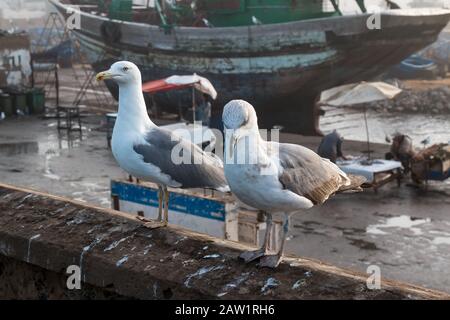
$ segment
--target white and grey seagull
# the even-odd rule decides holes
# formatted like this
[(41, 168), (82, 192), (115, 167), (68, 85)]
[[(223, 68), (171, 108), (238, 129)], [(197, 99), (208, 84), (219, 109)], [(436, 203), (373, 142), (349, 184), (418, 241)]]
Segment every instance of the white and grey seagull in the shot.
[[(247, 262), (260, 258), (260, 266), (275, 267), (280, 263), (289, 226), (289, 221), (291, 214), (303, 211), (324, 202), (332, 195), (338, 192), (354, 190), (360, 190), (360, 186), (364, 181), (364, 177), (348, 176), (329, 160), (321, 157), (309, 149), (299, 145), (265, 141), (261, 138), (258, 126), (256, 113), (252, 105), (242, 100), (233, 100), (224, 107), (222, 119), (226, 133), (225, 138), (225, 175), (231, 190), (239, 200), (252, 207), (263, 211), (267, 218), (267, 227), (263, 246), (259, 250), (244, 252), (239, 256)], [(269, 254), (268, 246), (269, 242), (269, 235), (272, 223), (272, 213), (284, 213), (284, 219), (280, 249), (276, 254)]]
[[(98, 73), (96, 77), (98, 81), (107, 79), (111, 79), (119, 85), (119, 106), (118, 115), (114, 126), (111, 145), (113, 154), (120, 167), (130, 174), (140, 179), (158, 184), (159, 213), (158, 218), (162, 227), (168, 224), (168, 207), (169, 195), (167, 187), (182, 188), (209, 188), (227, 192), (228, 188), (222, 166), (219, 160), (206, 153), (198, 146), (154, 124), (149, 117), (147, 111), (142, 91), (141, 73), (134, 63), (126, 61), (120, 61), (113, 64), (109, 70)], [(164, 200), (164, 217), (162, 217), (162, 204)]]

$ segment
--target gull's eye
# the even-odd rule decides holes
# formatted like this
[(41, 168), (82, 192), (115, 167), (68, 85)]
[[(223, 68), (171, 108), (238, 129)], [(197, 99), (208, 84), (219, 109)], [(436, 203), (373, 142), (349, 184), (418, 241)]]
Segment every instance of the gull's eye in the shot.
[(121, 69), (125, 72), (127, 72), (129, 69), (129, 67), (126, 66)]

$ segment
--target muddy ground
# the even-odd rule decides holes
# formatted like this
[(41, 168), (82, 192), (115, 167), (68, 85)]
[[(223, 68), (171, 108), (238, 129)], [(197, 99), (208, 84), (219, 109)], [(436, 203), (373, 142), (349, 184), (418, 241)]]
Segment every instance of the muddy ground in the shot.
[[(379, 265), (383, 276), (450, 292), (450, 213), (450, 184), (431, 184), (426, 192), (421, 188), (412, 187), (406, 182), (401, 188), (397, 188), (395, 183), (385, 186), (376, 194), (371, 190), (358, 194), (336, 196), (323, 205), (293, 218), (290, 238), (287, 245), (288, 253), (320, 259), (342, 267), (348, 267), (365, 272), (368, 266), (374, 264)], [(69, 140), (66, 132), (58, 136), (55, 119), (44, 120), (31, 116), (18, 119), (10, 119), (0, 122), (0, 182), (30, 187), (47, 192), (97, 204), (106, 207), (110, 207), (109, 184), (110, 179), (127, 177), (125, 173), (118, 168), (107, 146), (103, 116), (91, 116), (83, 118), (84, 130), (82, 140), (76, 132)], [(285, 141), (301, 143), (313, 149), (317, 147), (319, 139), (292, 135), (281, 135)], [(346, 141), (346, 151), (355, 155), (364, 149), (364, 143)], [(376, 152), (381, 155), (388, 147), (378, 144), (372, 147)]]

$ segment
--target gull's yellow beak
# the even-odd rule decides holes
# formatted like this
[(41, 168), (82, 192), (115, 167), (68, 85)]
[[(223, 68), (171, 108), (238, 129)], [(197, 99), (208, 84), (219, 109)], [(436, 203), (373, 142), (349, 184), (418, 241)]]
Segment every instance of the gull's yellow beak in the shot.
[(96, 75), (96, 79), (97, 81), (101, 81), (106, 79), (110, 79), (114, 76), (113, 75), (111, 72), (107, 71), (102, 71), (104, 72), (101, 72)]

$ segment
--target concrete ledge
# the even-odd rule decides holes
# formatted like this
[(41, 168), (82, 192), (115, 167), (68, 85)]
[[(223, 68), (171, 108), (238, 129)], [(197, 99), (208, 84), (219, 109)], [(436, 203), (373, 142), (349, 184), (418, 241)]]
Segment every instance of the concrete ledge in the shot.
[[(46, 294), (46, 297), (80, 297), (75, 294), (69, 295), (65, 286), (66, 268), (70, 265), (81, 265), (83, 291), (86, 287), (101, 293), (102, 298), (113, 296), (146, 299), (365, 299), (450, 299), (449, 294), (394, 281), (383, 280), (381, 290), (367, 290), (366, 285), (367, 275), (341, 269), (319, 261), (290, 257), (277, 270), (259, 269), (255, 264), (245, 265), (236, 258), (245, 246), (172, 227), (151, 230), (151, 222), (144, 222), (116, 211), (96, 207), (35, 191), (0, 184), (0, 270), (11, 270), (13, 263), (20, 267), (13, 280), (10, 272), (0, 272), (0, 288), (9, 288), (6, 298), (21, 298), (20, 291), (13, 288), (21, 272), (40, 273), (40, 281), (48, 281), (57, 274), (59, 280), (54, 282), (61, 292), (67, 292), (59, 295)], [(96, 293), (93, 298), (100, 297)]]

